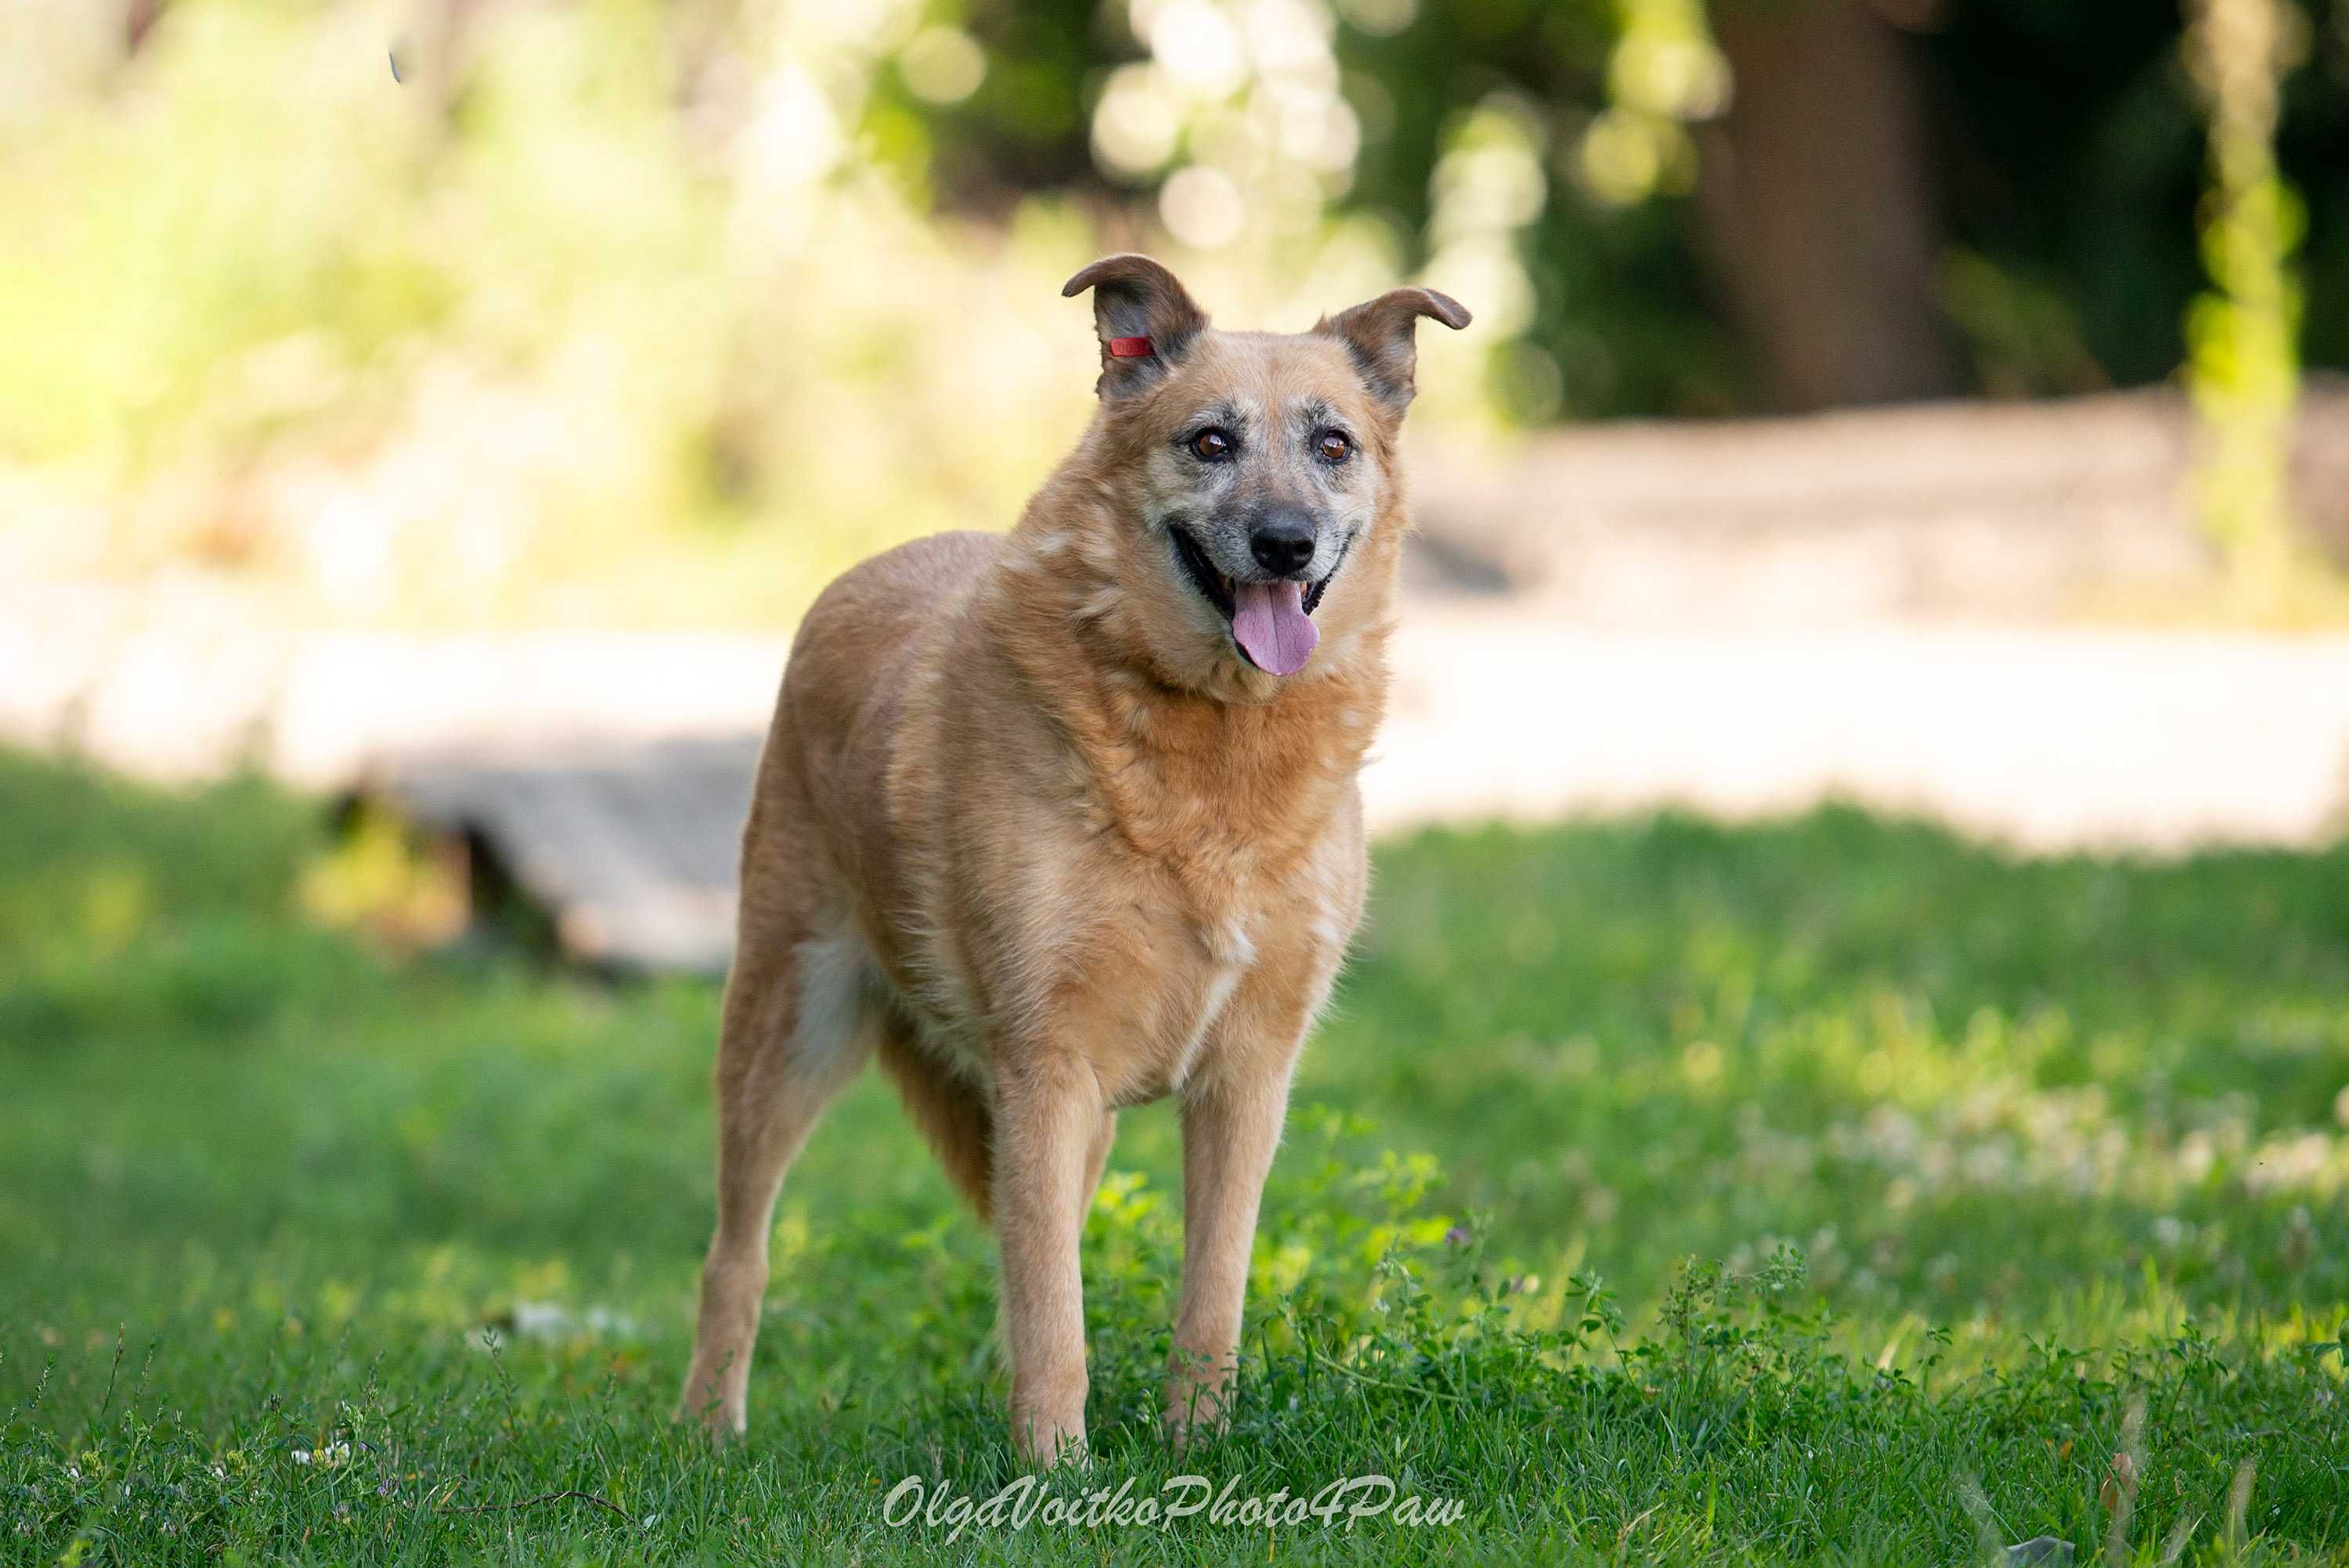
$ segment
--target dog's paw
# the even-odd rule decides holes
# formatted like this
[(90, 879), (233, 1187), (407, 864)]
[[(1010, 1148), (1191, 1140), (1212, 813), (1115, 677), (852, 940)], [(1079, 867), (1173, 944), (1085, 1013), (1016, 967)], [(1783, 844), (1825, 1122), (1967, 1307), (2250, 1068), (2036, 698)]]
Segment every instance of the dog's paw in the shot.
[(672, 1418), (677, 1423), (691, 1425), (702, 1439), (713, 1446), (727, 1446), (740, 1441), (747, 1432), (747, 1420), (742, 1416), (730, 1414), (717, 1408), (697, 1413), (680, 1405)]
[(721, 1387), (712, 1387), (705, 1378), (691, 1378), (671, 1418), (678, 1422), (691, 1422), (712, 1443), (723, 1444), (740, 1439), (747, 1430), (747, 1400)]
[(1014, 1428), (1014, 1447), (1023, 1463), (1034, 1470), (1044, 1470), (1064, 1468), (1081, 1471), (1090, 1470), (1092, 1461), (1084, 1429), (1081, 1420), (1074, 1424), (1032, 1421)]
[(1161, 1423), (1162, 1433), (1169, 1447), (1178, 1452), (1221, 1437), (1228, 1430), (1228, 1414), (1219, 1395), (1185, 1381), (1168, 1384)]
[(714, 1445), (730, 1445), (743, 1439), (747, 1431), (747, 1414), (741, 1411), (730, 1411), (719, 1407), (691, 1418), (705, 1439)]

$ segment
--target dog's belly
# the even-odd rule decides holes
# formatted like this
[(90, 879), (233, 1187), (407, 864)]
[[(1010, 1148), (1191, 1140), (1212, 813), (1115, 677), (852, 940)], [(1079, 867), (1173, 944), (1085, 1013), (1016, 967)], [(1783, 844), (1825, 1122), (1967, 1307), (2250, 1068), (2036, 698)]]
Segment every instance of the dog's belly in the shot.
[(1035, 828), (1009, 837), (1017, 849), (992, 864), (993, 877), (960, 866), (932, 885), (941, 889), (957, 877), (978, 896), (913, 904), (922, 913), (891, 923), (889, 972), (926, 1055), (962, 1082), (989, 1092), (1005, 1052), (1072, 1051), (1088, 1064), (1108, 1105), (1122, 1108), (1192, 1091), (1200, 1083), (1254, 1073), (1260, 1058), (1286, 1061), (1325, 999), (1359, 913), (1365, 870), (1358, 813), (1347, 810), (1301, 857), (1269, 869), (1248, 865), (1228, 877), (1186, 879), (1105, 835), (1074, 841)]
[(992, 1103), (995, 1065), (978, 1019), (961, 1010), (940, 1008), (936, 989), (929, 985), (895, 986), (895, 999), (901, 1015), (910, 1023), (913, 1045), (975, 1096)]
[[(1097, 1074), (1111, 1109), (1123, 1109), (1181, 1093), (1213, 1048), (1216, 1031), (1257, 961), (1256, 945), (1239, 921), (1226, 919), (1210, 934), (1155, 947), (1156, 963), (1124, 958), (1095, 966), (1079, 964), (1049, 990), (1083, 995), (1083, 1026), (1071, 1040)], [(1015, 1006), (1012, 1010), (1030, 1019), (1030, 1029), (1006, 1028), (981, 1006), (959, 963), (934, 951), (885, 972), (898, 1014), (908, 1023), (913, 1041), (926, 1057), (975, 1093), (991, 1100), (999, 1051), (1030, 1049), (1030, 1030), (1050, 1028), (1040, 1011)], [(1169, 918), (1165, 929), (1180, 929), (1184, 923)]]

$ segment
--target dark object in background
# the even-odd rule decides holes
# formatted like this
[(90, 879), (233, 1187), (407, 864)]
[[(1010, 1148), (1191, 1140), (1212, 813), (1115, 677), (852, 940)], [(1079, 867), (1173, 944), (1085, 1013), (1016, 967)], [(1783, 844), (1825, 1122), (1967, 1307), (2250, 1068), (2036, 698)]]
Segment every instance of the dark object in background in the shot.
[(564, 957), (598, 968), (630, 973), (673, 971), (721, 975), (731, 954), (740, 840), (761, 738), (752, 734), (740, 737), (583, 744), (502, 758), (472, 751), (409, 757), (380, 769), (357, 793), (448, 842), (461, 858), (476, 923), (542, 925)]
[(1875, 6), (1835, 4), (1717, 6), (1713, 30), (1735, 84), (1728, 110), (1702, 135), (1692, 232), (1767, 407), (1797, 409), (1954, 397), (1965, 385), (1939, 302), (1944, 235), (1940, 184), (1928, 141), (1924, 97), (1901, 36)]

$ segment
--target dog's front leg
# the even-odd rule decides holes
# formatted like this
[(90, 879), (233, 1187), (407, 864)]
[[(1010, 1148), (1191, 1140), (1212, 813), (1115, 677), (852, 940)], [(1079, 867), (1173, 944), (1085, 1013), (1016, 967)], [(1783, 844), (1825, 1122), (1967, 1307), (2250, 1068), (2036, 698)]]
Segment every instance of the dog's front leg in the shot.
[(1169, 1439), (1181, 1446), (1195, 1430), (1220, 1431), (1226, 1421), (1251, 1251), (1262, 1191), (1277, 1146), (1287, 1107), (1288, 1075), (1286, 1070), (1198, 1086), (1182, 1103), (1185, 1207), (1181, 1299), (1165, 1392), (1164, 1426)]
[(1084, 1408), (1088, 1389), (1079, 1245), (1094, 1170), (1092, 1155), (1107, 1111), (1097, 1077), (1083, 1060), (1054, 1052), (999, 1074), (996, 1158), (996, 1213), (1002, 1254), (1004, 1316), (1012, 1365), (1010, 1412), (1014, 1447), (1026, 1460), (1045, 1465), (1084, 1457)]

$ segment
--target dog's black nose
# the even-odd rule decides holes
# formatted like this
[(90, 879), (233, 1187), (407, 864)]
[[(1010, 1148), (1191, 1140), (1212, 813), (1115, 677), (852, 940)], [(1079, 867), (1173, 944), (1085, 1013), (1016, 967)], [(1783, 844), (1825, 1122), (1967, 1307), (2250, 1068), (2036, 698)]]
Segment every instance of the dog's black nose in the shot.
[(1270, 515), (1254, 528), (1250, 540), (1251, 552), (1257, 562), (1268, 571), (1285, 574), (1296, 571), (1310, 562), (1316, 548), (1316, 530), (1310, 519), (1293, 512)]

